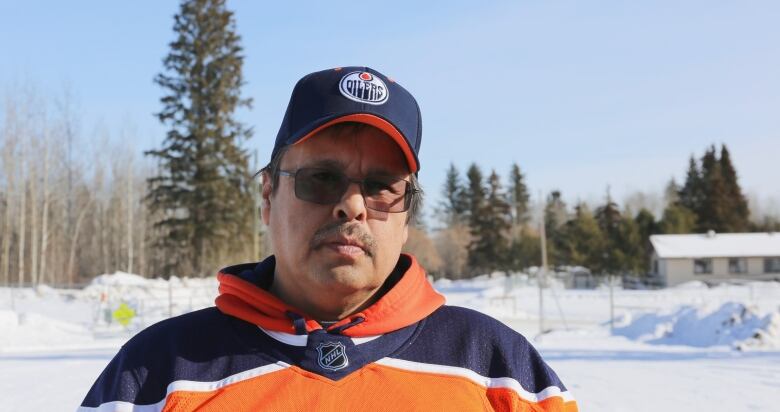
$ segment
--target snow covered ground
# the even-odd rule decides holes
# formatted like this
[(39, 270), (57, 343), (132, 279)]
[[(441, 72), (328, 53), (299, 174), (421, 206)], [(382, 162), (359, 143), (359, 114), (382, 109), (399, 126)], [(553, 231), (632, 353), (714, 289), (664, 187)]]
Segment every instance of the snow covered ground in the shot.
[[(530, 339), (573, 392), (583, 411), (776, 411), (780, 396), (780, 283), (753, 283), (711, 287), (696, 282), (661, 291), (614, 290), (614, 331), (610, 331), (609, 289), (585, 290), (546, 289), (543, 295), (544, 333), (540, 333), (539, 292), (527, 275), (483, 277), (467, 281), (437, 281), (434, 286), (446, 295), (449, 304), (470, 307), (498, 318)], [(84, 290), (24, 289), (0, 288), (0, 411), (74, 410), (91, 384), (122, 343), (136, 331), (166, 317), (212, 305), (217, 292), (215, 279), (147, 280), (127, 273), (100, 276)], [(127, 326), (121, 326), (112, 315), (123, 303), (136, 313)]]

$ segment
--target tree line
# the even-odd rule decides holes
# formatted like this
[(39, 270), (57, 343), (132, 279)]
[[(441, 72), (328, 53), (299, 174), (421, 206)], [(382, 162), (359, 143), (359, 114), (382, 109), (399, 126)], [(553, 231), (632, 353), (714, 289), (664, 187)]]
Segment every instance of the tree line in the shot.
[(713, 230), (717, 232), (780, 231), (780, 220), (768, 218), (758, 222), (751, 220), (748, 203), (737, 180), (737, 174), (727, 147), (722, 145), (719, 152), (714, 146), (709, 147), (699, 161), (691, 156), (685, 182), (681, 187), (672, 179), (665, 190), (663, 215), (656, 217), (646, 206), (633, 211), (628, 207), (620, 208), (608, 191), (602, 203), (593, 207), (581, 201), (570, 208), (564, 201), (561, 192), (556, 190), (547, 195), (539, 218), (531, 216), (530, 196), (524, 175), (517, 164), (513, 164), (508, 174), (506, 187), (502, 186), (501, 178), (494, 169), (486, 178), (478, 164), (471, 164), (463, 175), (451, 163), (442, 188), (442, 200), (435, 210), (442, 227), (429, 233), (430, 239), (425, 240), (426, 233), (418, 231), (413, 234), (413, 248), (437, 275), (454, 279), (498, 271), (519, 271), (542, 264), (541, 237), (545, 233), (548, 263), (553, 266), (581, 266), (596, 274), (623, 274), (646, 275), (649, 271), (651, 254), (650, 235), (657, 234), (701, 233)]
[(222, 265), (255, 259), (267, 252), (262, 243), (258, 209), (259, 201), (251, 170), (258, 168), (242, 145), (252, 131), (235, 119), (235, 111), (252, 103), (241, 96), (243, 56), (233, 14), (226, 8), (224, 0), (194, 0), (182, 2), (174, 21), (174, 39), (163, 62), (164, 70), (153, 79), (163, 90), (158, 118), (168, 130), (161, 148), (147, 151), (140, 160), (133, 155), (138, 135), (129, 125), (112, 138), (106, 127), (98, 127), (87, 145), (69, 94), (49, 102), (31, 88), (12, 90), (5, 99), (0, 134), (0, 281), (4, 284), (80, 284), (99, 274), (120, 270), (148, 276), (209, 276)]
[[(232, 12), (226, 9), (224, 0), (190, 0), (182, 2), (174, 21), (174, 37), (160, 73), (153, 79), (163, 92), (158, 120), (168, 129), (161, 146), (138, 157), (134, 155), (138, 132), (128, 124), (112, 137), (107, 128), (98, 125), (88, 140), (70, 94), (48, 101), (30, 87), (11, 90), (4, 99), (0, 127), (0, 280), (4, 284), (81, 284), (96, 275), (120, 270), (148, 276), (206, 276), (227, 264), (257, 260), (270, 253), (260, 221), (258, 185), (251, 174), (259, 168), (242, 146), (252, 135), (251, 128), (234, 119), (236, 110), (251, 107), (251, 100), (241, 96), (243, 55)], [(543, 226), (534, 215), (525, 176), (517, 164), (511, 166), (504, 185), (496, 170), (487, 175), (474, 163), (463, 174), (451, 164), (442, 188), (442, 202), (435, 207), (434, 216), (441, 226), (429, 231), (423, 226), (411, 227), (405, 250), (414, 253), (433, 275), (458, 278), (496, 271), (517, 271), (541, 264), (540, 237), (546, 233), (549, 264), (585, 266), (595, 273), (644, 273), (649, 265), (649, 234), (682, 233), (710, 231), (780, 230), (778, 220), (753, 221), (726, 146), (718, 153), (713, 145), (698, 161), (692, 155), (684, 184), (668, 183), (664, 212), (658, 218), (648, 209), (619, 208), (609, 195), (595, 209), (581, 202), (569, 208), (559, 191), (550, 192), (543, 205)]]
[(78, 112), (68, 91), (55, 99), (45, 99), (31, 87), (20, 87), (6, 95), (0, 130), (0, 280), (3, 284), (79, 284), (89, 277), (118, 270), (141, 273), (155, 272), (151, 257), (153, 250), (149, 244), (150, 211), (142, 200), (145, 194), (145, 177), (150, 171), (149, 166), (139, 159), (128, 144), (110, 143), (117, 140), (128, 142), (139, 137), (131, 124), (124, 125), (113, 140), (107, 127), (98, 125), (92, 133), (91, 144), (85, 144)]

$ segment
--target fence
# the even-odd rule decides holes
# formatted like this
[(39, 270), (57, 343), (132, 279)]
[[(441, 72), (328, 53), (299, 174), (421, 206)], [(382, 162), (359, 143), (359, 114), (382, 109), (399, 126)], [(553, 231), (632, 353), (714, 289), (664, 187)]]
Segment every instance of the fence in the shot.
[[(43, 285), (32, 287), (0, 287), (0, 311), (7, 310), (21, 313), (32, 312), (56, 319), (80, 324), (88, 327), (98, 336), (137, 331), (161, 320), (214, 305), (214, 300), (218, 294), (216, 279), (183, 279), (173, 278), (169, 281), (157, 279), (153, 280), (138, 278), (134, 284), (114, 283), (82, 285), (78, 288), (55, 288)], [(122, 325), (118, 320), (117, 311), (121, 306), (130, 310), (126, 325)]]
[(682, 306), (716, 309), (727, 302), (736, 302), (746, 306), (756, 308), (758, 312), (775, 311), (779, 310), (780, 282), (747, 282), (715, 285), (693, 284), (688, 287), (648, 290), (624, 289), (617, 281), (610, 297), (610, 289), (605, 282), (594, 289), (566, 289), (561, 281), (550, 282), (540, 293), (534, 277), (521, 274), (515, 274), (507, 277), (501, 276), (474, 281), (441, 283), (440, 291), (446, 295), (455, 297), (455, 304), (487, 312), (515, 328), (533, 336), (541, 330), (558, 329), (573, 329), (606, 326), (613, 320), (644, 313), (666, 313)]

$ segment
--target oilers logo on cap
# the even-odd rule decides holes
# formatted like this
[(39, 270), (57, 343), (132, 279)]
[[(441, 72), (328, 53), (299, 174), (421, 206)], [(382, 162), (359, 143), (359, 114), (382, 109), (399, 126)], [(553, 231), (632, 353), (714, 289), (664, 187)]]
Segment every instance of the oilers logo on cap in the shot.
[(380, 105), (385, 103), (389, 96), (388, 88), (380, 78), (366, 71), (355, 71), (345, 75), (341, 80), (339, 84), (339, 88), (342, 95), (353, 101), (375, 105)]

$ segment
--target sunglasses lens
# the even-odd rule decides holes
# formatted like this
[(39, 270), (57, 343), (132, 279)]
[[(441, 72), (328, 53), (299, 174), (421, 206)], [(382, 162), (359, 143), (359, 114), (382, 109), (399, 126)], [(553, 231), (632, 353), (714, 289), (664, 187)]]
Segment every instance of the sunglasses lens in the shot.
[(410, 197), (406, 195), (408, 182), (400, 179), (367, 179), (363, 182), (365, 202), (367, 207), (376, 210), (386, 212), (402, 212), (408, 209), (408, 202), (405, 200)]
[[(339, 202), (346, 192), (351, 180), (341, 172), (328, 169), (314, 168), (301, 168), (295, 174), (295, 194), (299, 199), (319, 204), (334, 204)], [(409, 182), (401, 179), (391, 178), (367, 178), (360, 183), (366, 207), (375, 210), (385, 212), (403, 212), (409, 209), (411, 198), (408, 194)]]
[(337, 203), (344, 194), (349, 183), (348, 179), (341, 173), (326, 169), (308, 168), (302, 168), (297, 171), (295, 178), (295, 194), (300, 199), (320, 204), (330, 204)]

